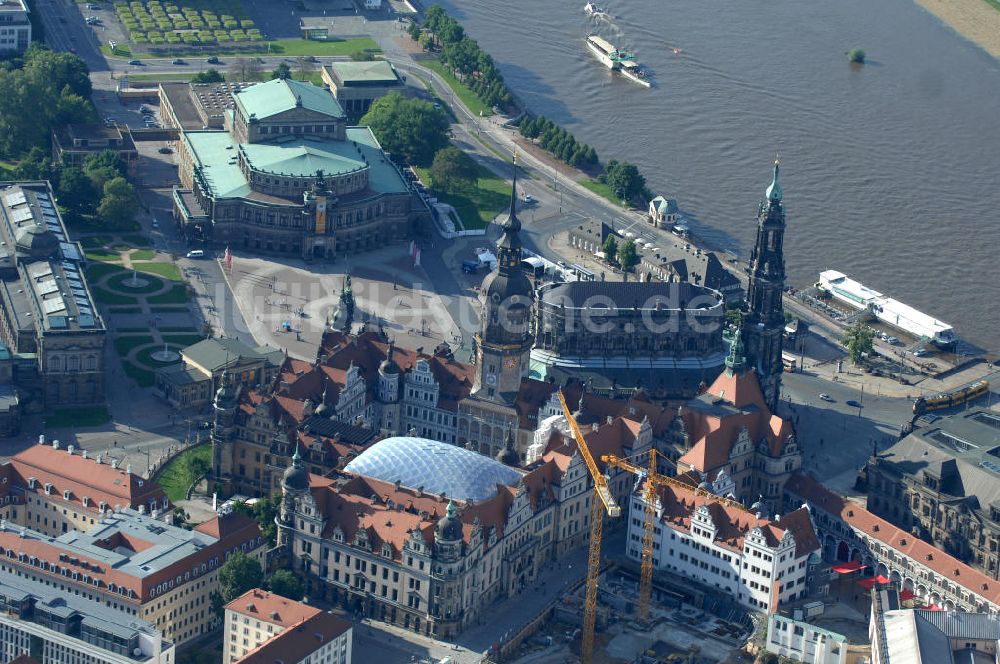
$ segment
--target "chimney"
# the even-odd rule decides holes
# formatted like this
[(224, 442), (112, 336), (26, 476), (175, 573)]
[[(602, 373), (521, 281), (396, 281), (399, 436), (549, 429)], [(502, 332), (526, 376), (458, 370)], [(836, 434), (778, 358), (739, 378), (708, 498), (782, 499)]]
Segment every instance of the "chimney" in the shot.
[(112, 458), (111, 462), (111, 466), (114, 470), (118, 468), (118, 460), (114, 458)]
[(82, 458), (87, 459), (89, 458), (88, 453), (89, 452), (85, 449), (81, 451)]
[(131, 464), (127, 464), (126, 469), (126, 473), (128, 474), (132, 474), (132, 466)]
[(67, 451), (69, 455), (73, 455), (75, 450), (75, 446), (73, 444), (69, 444), (67, 448)]
[(58, 449), (60, 448), (59, 441), (57, 440), (53, 440), (52, 445), (53, 449)]
[(45, 436), (46, 435), (42, 434), (38, 436), (38, 444), (44, 445), (45, 443)]

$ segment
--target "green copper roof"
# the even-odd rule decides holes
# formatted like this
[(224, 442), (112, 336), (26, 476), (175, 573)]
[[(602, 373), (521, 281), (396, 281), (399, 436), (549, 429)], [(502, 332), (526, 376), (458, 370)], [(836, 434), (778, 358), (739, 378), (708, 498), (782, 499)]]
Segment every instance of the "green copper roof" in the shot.
[(196, 168), (195, 179), (203, 184), (214, 198), (233, 198), (244, 197), (250, 193), (250, 186), (237, 164), (237, 150), (228, 132), (211, 131), (184, 132), (183, 139), (188, 145), (193, 156)]
[(233, 95), (237, 104), (248, 117), (254, 115), (259, 121), (296, 108), (300, 103), (303, 108), (335, 118), (341, 119), (345, 117), (343, 109), (328, 90), (311, 84), (287, 79), (276, 79), (268, 82), (254, 85), (244, 89)]
[(241, 144), (240, 149), (253, 169), (257, 171), (296, 177), (313, 177), (321, 169), (326, 175), (336, 176), (363, 170), (367, 165), (356, 150), (348, 143), (327, 140), (292, 138), (291, 140), (265, 143)]
[(768, 187), (766, 191), (766, 195), (769, 201), (778, 202), (782, 200), (782, 192), (779, 181), (779, 161), (776, 159), (774, 163), (773, 179), (771, 184)]
[(391, 84), (400, 82), (399, 76), (389, 62), (383, 60), (365, 61), (333, 62), (326, 66), (331, 73), (345, 85), (349, 86), (353, 83), (380, 83)]

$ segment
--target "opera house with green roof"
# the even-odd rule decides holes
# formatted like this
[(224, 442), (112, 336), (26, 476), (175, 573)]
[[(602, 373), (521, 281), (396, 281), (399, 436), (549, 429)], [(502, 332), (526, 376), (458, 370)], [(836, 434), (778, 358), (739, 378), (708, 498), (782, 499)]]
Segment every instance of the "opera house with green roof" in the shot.
[(173, 191), (174, 214), (186, 237), (220, 247), (323, 260), (380, 247), (387, 242), (408, 237), (421, 218), (423, 208), (398, 168), (390, 161), (368, 127), (347, 125), (345, 112), (327, 89), (302, 82), (279, 79), (242, 88), (234, 93), (232, 108), (226, 111), (223, 130), (183, 131), (180, 141), (180, 176), (184, 187)]

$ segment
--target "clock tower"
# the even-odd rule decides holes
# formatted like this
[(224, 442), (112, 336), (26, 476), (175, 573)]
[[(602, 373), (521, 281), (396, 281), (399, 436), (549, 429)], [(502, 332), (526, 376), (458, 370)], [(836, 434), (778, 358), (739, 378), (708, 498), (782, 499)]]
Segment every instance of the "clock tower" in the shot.
[(533, 439), (533, 431), (521, 430), (521, 419), (515, 404), (524, 377), (528, 375), (530, 350), (533, 344), (532, 323), (534, 296), (533, 286), (521, 265), (522, 247), (519, 235), (521, 223), (517, 217), (516, 157), (509, 215), (501, 227), (502, 233), (496, 244), (497, 268), (484, 279), (481, 290), (484, 299), (481, 326), (474, 339), (476, 368), (472, 393), (458, 404), (456, 444), (495, 458), (502, 450), (505, 464), (517, 465), (527, 446)]
[(483, 318), (480, 331), (475, 337), (477, 369), (473, 397), (500, 402), (512, 405), (520, 388), (521, 379), (528, 374), (528, 360), (533, 340), (531, 321), (534, 298), (533, 286), (522, 267), (522, 247), (519, 235), (521, 224), (516, 214), (516, 156), (510, 207), (507, 220), (501, 225), (502, 233), (497, 243), (497, 268), (486, 277), (482, 285), (484, 300)]

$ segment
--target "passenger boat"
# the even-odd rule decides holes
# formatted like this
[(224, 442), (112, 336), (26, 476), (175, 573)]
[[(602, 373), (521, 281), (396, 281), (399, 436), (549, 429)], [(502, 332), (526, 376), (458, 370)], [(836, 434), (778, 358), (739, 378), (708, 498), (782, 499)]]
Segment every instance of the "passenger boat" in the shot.
[(639, 64), (635, 62), (633, 53), (619, 49), (606, 40), (596, 35), (588, 35), (586, 42), (588, 48), (602, 64), (614, 71), (618, 71), (631, 80), (645, 87), (651, 87), (651, 83), (647, 80), (645, 72)]

